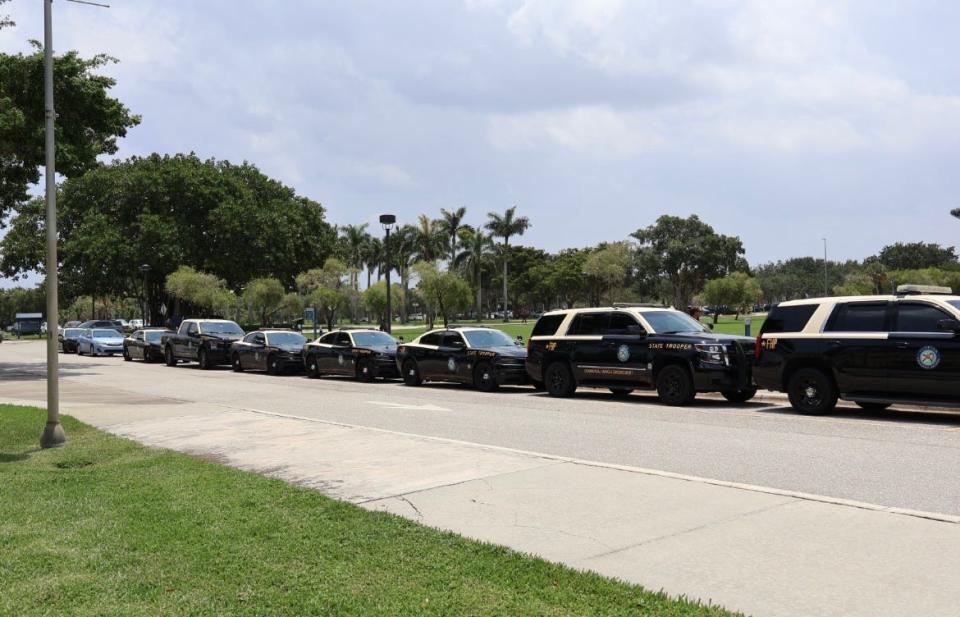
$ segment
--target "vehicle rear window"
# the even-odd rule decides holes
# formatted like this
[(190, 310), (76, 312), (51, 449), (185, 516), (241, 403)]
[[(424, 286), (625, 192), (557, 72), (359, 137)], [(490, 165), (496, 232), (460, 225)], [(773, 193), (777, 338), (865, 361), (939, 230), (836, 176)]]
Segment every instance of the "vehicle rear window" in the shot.
[(801, 332), (817, 308), (817, 304), (806, 304), (802, 305), (781, 307), (774, 307), (765, 321), (762, 329), (762, 333), (774, 333)]
[(580, 313), (575, 318), (570, 328), (569, 335), (601, 335), (606, 328), (608, 319), (608, 313)]
[(886, 325), (887, 303), (851, 303), (838, 305), (825, 330), (836, 332), (883, 332), (887, 331)]
[(532, 331), (531, 336), (550, 336), (554, 335), (565, 318), (565, 314), (559, 314), (557, 315), (544, 315), (537, 321)]

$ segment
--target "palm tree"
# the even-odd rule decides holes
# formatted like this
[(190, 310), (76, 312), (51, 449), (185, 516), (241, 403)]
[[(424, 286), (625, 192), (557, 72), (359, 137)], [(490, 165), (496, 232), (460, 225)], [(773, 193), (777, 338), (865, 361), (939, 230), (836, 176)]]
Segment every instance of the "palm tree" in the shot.
[(371, 284), (371, 280), (373, 271), (377, 270), (377, 281), (378, 283), (385, 271), (385, 254), (383, 241), (378, 238), (369, 237), (363, 249), (363, 258), (367, 271), (367, 287), (369, 288)]
[(415, 228), (416, 232), (416, 240), (417, 256), (420, 260), (434, 263), (440, 256), (443, 251), (444, 240), (437, 221), (430, 219), (426, 214), (420, 214), (418, 221), (419, 225)]
[(457, 256), (457, 248), (458, 234), (459, 230), (463, 228), (463, 220), (466, 214), (466, 207), (461, 207), (451, 211), (441, 208), (441, 217), (438, 222), (439, 228), (449, 239), (447, 247), (447, 257), (449, 260), (449, 268), (452, 269), (455, 260)]
[(418, 244), (419, 236), (418, 228), (412, 225), (403, 225), (391, 236), (390, 249), (391, 264), (398, 272), (400, 276), (403, 295), (401, 305), (401, 323), (406, 323), (408, 319), (408, 300), (410, 267), (415, 263), (419, 254)]
[(465, 269), (476, 290), (476, 309), (478, 322), (482, 320), (482, 277), (484, 268), (493, 261), (494, 249), (492, 238), (481, 231), (468, 227), (460, 229), (460, 243), (463, 249), (453, 260), (456, 265)]
[(489, 220), (485, 227), (490, 231), (492, 236), (502, 238), (501, 250), (503, 257), (503, 320), (508, 321), (508, 254), (510, 237), (523, 234), (531, 225), (528, 217), (515, 217), (516, 206), (506, 209), (503, 216), (493, 212), (488, 213)]
[(346, 225), (341, 228), (341, 237), (344, 244), (344, 248), (347, 265), (355, 270), (350, 275), (350, 283), (355, 290), (359, 290), (359, 279), (358, 272), (363, 268), (364, 262), (364, 248), (370, 237), (366, 231), (367, 223), (360, 225)]

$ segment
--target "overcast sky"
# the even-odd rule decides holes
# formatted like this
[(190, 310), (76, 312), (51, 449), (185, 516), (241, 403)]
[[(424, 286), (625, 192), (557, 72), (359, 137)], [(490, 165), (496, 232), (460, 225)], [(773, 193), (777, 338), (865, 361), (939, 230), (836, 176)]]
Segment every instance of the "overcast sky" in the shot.
[[(55, 3), (55, 49), (111, 54), (122, 61), (108, 71), (119, 79), (114, 94), (144, 119), (121, 143), (120, 156), (196, 151), (200, 156), (249, 161), (325, 206), (332, 223), (375, 222), (378, 213), (393, 212), (405, 223), (424, 212), (437, 217), (440, 208), (467, 207), (471, 224), (514, 204), (534, 225), (521, 242), (553, 250), (622, 239), (664, 214), (698, 214), (720, 232), (742, 236), (750, 263), (822, 253), (821, 237), (829, 238), (830, 258), (861, 258), (894, 241), (932, 241), (954, 245), (960, 226), (947, 212), (960, 204), (960, 78), (958, 74), (960, 3), (918, 0), (906, 2), (844, 1), (453, 0), (392, 2), (109, 0), (110, 10), (59, 1)], [(7, 6), (18, 26), (0, 33), (3, 51), (26, 50), (26, 38), (42, 39), (42, 6), (34, 0), (15, 0)]]

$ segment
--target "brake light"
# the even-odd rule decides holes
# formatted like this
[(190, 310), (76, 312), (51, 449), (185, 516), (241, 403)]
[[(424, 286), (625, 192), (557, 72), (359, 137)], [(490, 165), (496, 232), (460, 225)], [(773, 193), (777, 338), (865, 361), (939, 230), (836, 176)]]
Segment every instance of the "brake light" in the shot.
[(757, 361), (760, 359), (762, 350), (762, 335), (758, 335), (755, 340), (754, 356)]

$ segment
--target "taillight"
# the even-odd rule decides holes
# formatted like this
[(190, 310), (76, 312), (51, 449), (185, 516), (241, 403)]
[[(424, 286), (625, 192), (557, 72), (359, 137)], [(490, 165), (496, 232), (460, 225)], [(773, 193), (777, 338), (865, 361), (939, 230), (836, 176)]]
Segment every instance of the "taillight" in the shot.
[(762, 335), (758, 335), (755, 340), (755, 347), (754, 354), (755, 360), (759, 361), (761, 356), (762, 346)]

